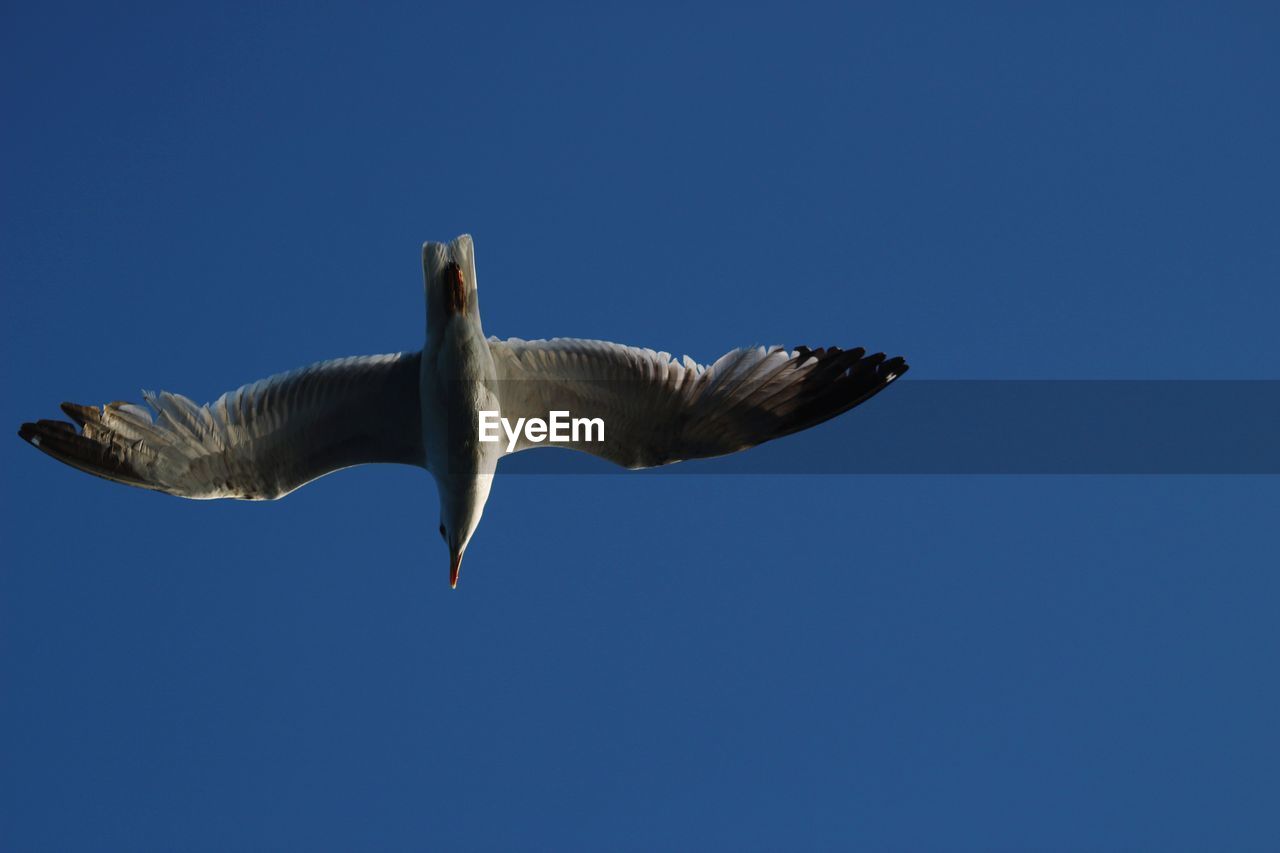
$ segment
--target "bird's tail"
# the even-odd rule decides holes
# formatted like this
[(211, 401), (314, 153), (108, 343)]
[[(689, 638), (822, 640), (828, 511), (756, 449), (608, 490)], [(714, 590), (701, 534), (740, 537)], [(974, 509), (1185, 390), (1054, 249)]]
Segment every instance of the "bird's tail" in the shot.
[(438, 334), (451, 317), (461, 314), (479, 322), (478, 296), (473, 244), (471, 235), (462, 235), (447, 244), (435, 242), (424, 243), (422, 254), (427, 310), (428, 335)]

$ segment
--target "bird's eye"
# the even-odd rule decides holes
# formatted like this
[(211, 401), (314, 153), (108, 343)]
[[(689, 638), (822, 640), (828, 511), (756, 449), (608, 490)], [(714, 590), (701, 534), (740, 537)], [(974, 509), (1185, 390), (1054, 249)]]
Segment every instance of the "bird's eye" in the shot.
[(442, 539), (446, 538), (446, 532), (445, 527), (442, 523), (439, 528), (439, 533)]

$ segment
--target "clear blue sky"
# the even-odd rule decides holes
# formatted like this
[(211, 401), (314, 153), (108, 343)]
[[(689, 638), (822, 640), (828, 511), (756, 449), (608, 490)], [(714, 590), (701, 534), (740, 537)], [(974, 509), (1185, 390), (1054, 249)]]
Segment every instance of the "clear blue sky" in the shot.
[[(391, 466), (342, 472), (275, 504), (184, 502), (99, 481), (54, 464), (12, 436), (0, 444), (0, 842), (2, 850), (461, 849), (1263, 850), (1279, 837), (1277, 477), (511, 476), (497, 483), (456, 592), (449, 592), (430, 476)], [(139, 387), (171, 388), (199, 399), (316, 358), (419, 347), (423, 328), (419, 244), (473, 232), (487, 332), (600, 337), (708, 357), (750, 342), (862, 345), (908, 356), (916, 379), (1280, 379), (1279, 25), (1273, 4), (882, 4), (877, 8), (631, 4), (626, 11), (478, 5), (7, 5), (0, 20), (3, 202), (0, 423), (56, 416), (58, 402), (136, 398)], [(837, 452), (874, 454), (880, 435)]]

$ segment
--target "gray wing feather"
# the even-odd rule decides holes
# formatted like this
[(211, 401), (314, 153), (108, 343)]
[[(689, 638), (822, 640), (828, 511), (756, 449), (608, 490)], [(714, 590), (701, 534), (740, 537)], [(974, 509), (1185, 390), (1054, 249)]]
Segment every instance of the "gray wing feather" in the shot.
[[(886, 358), (881, 352), (867, 357), (863, 349), (754, 347), (732, 350), (707, 367), (685, 356), (680, 362), (663, 352), (600, 341), (561, 338), (535, 341), (488, 339), (497, 371), (503, 417), (547, 417), (550, 411), (569, 411), (573, 417), (599, 417), (605, 422), (604, 441), (569, 443), (570, 448), (588, 452), (629, 468), (652, 467), (682, 460), (729, 454), (816, 425), (869, 399), (909, 369), (902, 357)], [(547, 446), (521, 439), (515, 450)]]
[(180, 394), (143, 392), (151, 410), (135, 404), (118, 402), (99, 407), (63, 403), (62, 409), (77, 425), (49, 419), (21, 425), (20, 436), (52, 457), (88, 473), (122, 483), (189, 498), (275, 499), (329, 472), (363, 463), (399, 463), (425, 466), (419, 397), (420, 352), (336, 359), (315, 364), (244, 386), (203, 407)]

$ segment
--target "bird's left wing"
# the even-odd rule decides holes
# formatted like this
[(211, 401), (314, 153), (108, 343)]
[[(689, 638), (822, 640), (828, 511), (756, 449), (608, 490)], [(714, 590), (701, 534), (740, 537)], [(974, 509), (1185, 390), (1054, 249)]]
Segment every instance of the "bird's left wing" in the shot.
[(277, 498), (327, 473), (357, 464), (386, 462), (425, 465), (419, 397), (419, 352), (328, 360), (241, 387), (202, 407), (178, 394), (143, 392), (154, 414), (141, 405), (117, 402), (100, 407), (63, 403), (62, 410), (80, 426), (52, 419), (23, 424), (18, 434), (45, 453), (85, 472), (121, 483), (195, 499), (230, 498), (261, 500)]
[(522, 436), (515, 450), (555, 445), (588, 452), (629, 468), (653, 467), (683, 460), (729, 454), (816, 425), (869, 399), (909, 368), (901, 357), (887, 358), (882, 353), (866, 356), (864, 349), (755, 347), (733, 350), (706, 367), (685, 356), (680, 362), (666, 353), (602, 341), (560, 338), (536, 341), (488, 339), (497, 372), (502, 418), (547, 418), (552, 410), (603, 421), (604, 440), (534, 443)]

